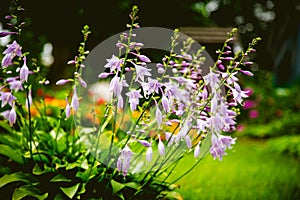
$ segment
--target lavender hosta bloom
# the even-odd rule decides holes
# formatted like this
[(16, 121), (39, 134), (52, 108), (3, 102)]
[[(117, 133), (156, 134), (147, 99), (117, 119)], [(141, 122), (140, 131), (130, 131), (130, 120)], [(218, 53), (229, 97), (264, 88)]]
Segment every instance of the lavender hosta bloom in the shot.
[(170, 111), (170, 107), (168, 98), (164, 95), (162, 97), (162, 105), (165, 112), (168, 113)]
[(218, 87), (220, 83), (219, 74), (214, 73), (211, 69), (210, 71), (207, 75), (203, 77), (205, 82), (207, 83), (205, 84), (209, 84), (212, 88), (213, 89), (219, 88)]
[(23, 90), (23, 87), (21, 81), (20, 81), (13, 77), (14, 78), (7, 78), (7, 82), (8, 82), (10, 86), (10, 90), (14, 90), (16, 92), (20, 91), (18, 90)]
[(141, 60), (143, 62), (151, 62), (151, 61), (147, 56), (134, 53), (135, 52), (130, 52), (130, 54), (132, 54), (139, 58), (139, 60)]
[(15, 96), (13, 96), (11, 92), (0, 92), (1, 107), (3, 108), (6, 104), (10, 104), (8, 105), (13, 106), (13, 102), (17, 99)]
[(146, 147), (151, 147), (151, 143), (145, 140), (137, 140), (139, 143)]
[(98, 77), (102, 79), (107, 78), (109, 76), (115, 74), (113, 73), (108, 73), (104, 72), (98, 75)]
[(146, 160), (149, 162), (151, 162), (153, 153), (153, 150), (151, 146), (149, 147), (148, 148), (146, 152)]
[(193, 148), (192, 147), (192, 143), (190, 138), (189, 135), (186, 135), (185, 138), (186, 144), (189, 149)]
[(150, 74), (151, 69), (147, 69), (147, 68), (140, 65), (134, 64), (136, 63), (131, 62), (134, 66), (136, 70), (136, 78), (135, 80), (136, 82), (139, 78), (143, 83), (144, 81), (144, 76), (151, 76), (151, 72)]
[(22, 57), (21, 46), (15, 41), (14, 40), (12, 44), (7, 45), (7, 49), (2, 53), (5, 54), (4, 58), (2, 60), (2, 67), (5, 68), (13, 64), (13, 62), (12, 61), (15, 56)]
[(124, 103), (124, 101), (122, 95), (119, 95), (118, 97), (117, 108), (122, 109), (123, 109)]
[(140, 89), (138, 90), (132, 90), (129, 92), (125, 94), (129, 97), (129, 99), (130, 107), (132, 111), (135, 111), (137, 107), (137, 106), (139, 103), (139, 99), (143, 97), (140, 93), (141, 90)]
[(1, 31), (0, 33), (0, 37), (4, 37), (10, 35), (17, 34), (17, 32), (11, 32), (5, 31)]
[(123, 173), (123, 176), (126, 176), (128, 172), (130, 165), (130, 161), (132, 157), (133, 154), (131, 150), (127, 144), (120, 152), (121, 152), (120, 156), (118, 158), (117, 163), (117, 167), (118, 171)]
[(112, 91), (113, 92), (115, 96), (117, 96), (121, 95), (121, 94), (123, 87), (128, 87), (128, 85), (126, 81), (127, 80), (124, 80), (119, 77), (118, 77), (117, 73), (112, 79), (110, 83), (110, 91)]
[(248, 91), (245, 91), (241, 90), (241, 88), (239, 84), (235, 82), (234, 84), (234, 88), (231, 88), (233, 96), (234, 99), (236, 103), (242, 104), (243, 100), (243, 98), (247, 98), (248, 97), (247, 92)]
[(11, 109), (12, 110), (7, 110), (1, 113), (3, 117), (9, 121), (11, 127), (16, 121), (16, 113), (14, 108), (14, 104)]
[(75, 110), (73, 111), (77, 111), (79, 107), (79, 102), (76, 90), (76, 87), (74, 87), (72, 99), (71, 103), (71, 107)]
[(198, 158), (200, 154), (200, 149), (201, 151), (200, 146), (200, 141), (196, 146), (194, 150), (194, 157), (197, 158)]
[(163, 117), (162, 116), (162, 112), (160, 110), (158, 106), (156, 106), (156, 118), (158, 126), (159, 128), (161, 126)]
[(80, 83), (82, 87), (86, 88), (87, 86), (86, 82), (80, 77), (78, 77)]
[(212, 137), (212, 146), (210, 148), (210, 152), (214, 159), (214, 161), (217, 157), (221, 162), (223, 156), (226, 155), (225, 148), (224, 144), (223, 146), (222, 144), (218, 138), (218, 137), (213, 134)]
[(65, 107), (66, 118), (69, 118), (71, 114), (71, 107), (69, 103), (68, 98), (66, 98), (66, 109)]
[(159, 134), (158, 138), (159, 138), (158, 146), (159, 154), (162, 156), (166, 155), (165, 154), (165, 147), (162, 141), (161, 142), (161, 137)]
[(248, 76), (254, 76), (254, 74), (252, 72), (244, 70), (240, 70), (238, 71)]
[(72, 80), (66, 79), (61, 79), (57, 81), (56, 84), (57, 85), (63, 85), (71, 81)]
[(227, 80), (225, 81), (230, 85), (231, 85), (239, 80), (238, 79), (235, 75), (239, 72), (234, 72), (231, 74), (225, 73), (221, 73), (222, 78)]
[(111, 59), (106, 59), (108, 63), (103, 67), (111, 69), (110, 70), (110, 72), (114, 72), (115, 70), (120, 71), (121, 71), (121, 65), (123, 64), (123, 60), (121, 59), (120, 59), (114, 55), (113, 54)]
[(20, 70), (20, 81), (23, 82), (28, 80), (29, 71), (29, 67), (28, 69), (26, 62), (26, 57), (23, 58), (24, 63)]

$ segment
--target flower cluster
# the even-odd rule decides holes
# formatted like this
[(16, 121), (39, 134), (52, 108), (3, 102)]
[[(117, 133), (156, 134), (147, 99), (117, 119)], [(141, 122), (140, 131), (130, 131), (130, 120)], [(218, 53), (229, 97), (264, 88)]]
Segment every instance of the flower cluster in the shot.
[[(178, 54), (174, 52), (174, 47), (178, 44), (179, 32), (175, 31), (172, 40), (172, 47), (170, 55), (164, 57), (156, 66), (158, 77), (152, 77), (152, 69), (147, 66), (151, 61), (148, 56), (141, 53), (140, 48), (144, 45), (140, 42), (132, 41), (135, 36), (131, 31), (122, 35), (116, 46), (120, 49), (126, 48), (126, 55), (112, 56), (104, 67), (110, 70), (100, 74), (99, 78), (113, 77), (110, 82), (110, 90), (113, 94), (112, 105), (115, 105), (114, 113), (119, 109), (131, 112), (140, 111), (140, 116), (127, 133), (129, 138), (121, 151), (118, 161), (118, 169), (126, 175), (130, 166), (130, 161), (132, 154), (129, 147), (132, 140), (136, 141), (140, 139), (148, 140), (150, 145), (145, 145), (146, 159), (149, 163), (152, 159), (152, 148), (156, 143), (160, 156), (166, 156), (169, 152), (164, 148), (171, 146), (178, 147), (185, 143), (187, 149), (194, 149), (195, 158), (199, 156), (201, 143), (205, 137), (211, 137), (211, 145), (210, 152), (214, 158), (222, 159), (226, 149), (230, 149), (235, 142), (235, 138), (222, 135), (223, 132), (230, 132), (235, 130), (237, 112), (235, 108), (243, 103), (243, 99), (248, 97), (248, 93), (240, 87), (238, 76), (242, 74), (252, 76), (251, 72), (246, 67), (252, 63), (248, 61), (248, 54), (254, 51), (253, 47), (258, 39), (254, 40), (245, 53), (241, 52), (233, 57), (229, 56), (234, 54), (231, 49), (230, 42), (234, 37), (235, 29), (229, 36), (222, 49), (218, 51), (219, 55), (215, 65), (211, 66), (207, 74), (203, 74), (203, 64), (205, 60), (202, 55), (203, 49), (199, 49), (196, 53), (190, 53), (191, 47), (194, 41), (190, 39), (183, 42), (183, 47)], [(121, 94), (123, 90), (128, 90), (125, 100)], [(132, 79), (127, 81), (127, 73), (133, 73)], [(169, 132), (168, 128), (176, 123), (176, 128)], [(129, 102), (129, 108), (124, 102)], [(154, 131), (158, 134), (148, 134)], [(132, 58), (127, 57), (132, 54)]]

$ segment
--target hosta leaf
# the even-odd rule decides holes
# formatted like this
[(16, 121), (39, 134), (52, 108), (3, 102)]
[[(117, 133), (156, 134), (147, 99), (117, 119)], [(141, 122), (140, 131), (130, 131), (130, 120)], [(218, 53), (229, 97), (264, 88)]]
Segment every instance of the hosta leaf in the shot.
[(61, 174), (59, 174), (57, 175), (50, 180), (50, 182), (71, 182), (72, 180), (65, 177)]
[(23, 182), (28, 183), (32, 182), (30, 180), (30, 178), (32, 178), (30, 175), (22, 173), (23, 172), (17, 172), (10, 174), (6, 174), (0, 178), (0, 188), (4, 186), (9, 183), (20, 181)]
[(80, 183), (77, 183), (76, 185), (69, 187), (65, 188), (67, 187), (60, 187), (61, 190), (71, 199), (73, 198), (77, 191), (80, 185)]
[(2, 144), (0, 144), (0, 154), (4, 155), (8, 157), (14, 161), (20, 164), (24, 164), (24, 162), (21, 152), (17, 150), (12, 148), (9, 146)]
[(115, 194), (119, 191), (123, 189), (125, 186), (125, 185), (116, 181), (112, 180), (111, 181), (112, 188), (113, 190), (113, 194)]
[(51, 172), (51, 168), (50, 168), (45, 165), (44, 166), (45, 169), (43, 170), (40, 168), (38, 164), (34, 164), (36, 165), (34, 166), (32, 172), (34, 175), (38, 175), (45, 174)]
[(133, 189), (138, 190), (139, 190), (141, 186), (135, 182), (127, 182), (129, 183), (124, 183), (124, 185)]
[(25, 185), (15, 189), (12, 198), (12, 200), (19, 200), (25, 198), (23, 197), (28, 197), (28, 196), (37, 198), (39, 200), (43, 200), (47, 198), (48, 197), (48, 193), (42, 194), (40, 194), (40, 191), (36, 188), (32, 186), (28, 185)]

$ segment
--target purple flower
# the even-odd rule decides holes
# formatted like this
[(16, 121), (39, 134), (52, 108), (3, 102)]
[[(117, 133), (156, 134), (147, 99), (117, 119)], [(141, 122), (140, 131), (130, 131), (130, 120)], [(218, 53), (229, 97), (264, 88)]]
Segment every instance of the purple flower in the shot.
[(9, 121), (11, 127), (16, 121), (16, 113), (14, 108), (14, 104), (11, 109), (12, 110), (7, 110), (1, 113), (3, 117)]
[(151, 162), (152, 158), (153, 151), (151, 146), (149, 147), (148, 148), (146, 152), (146, 160), (149, 162)]
[(162, 113), (158, 107), (157, 105), (156, 108), (156, 118), (158, 126), (159, 128), (161, 126), (162, 120)]
[(56, 84), (57, 85), (63, 85), (71, 81), (67, 79), (61, 79), (57, 81)]
[(2, 53), (5, 54), (5, 55), (2, 61), (2, 67), (4, 67), (4, 68), (9, 66), (13, 64), (12, 61), (15, 56), (22, 57), (22, 54), (20, 45), (15, 41), (14, 40), (12, 44), (7, 45), (7, 49)]
[(129, 99), (130, 107), (132, 111), (136, 110), (137, 106), (139, 103), (139, 98), (140, 98), (144, 97), (140, 94), (140, 90), (132, 90), (129, 92), (125, 94), (129, 97)]
[(243, 110), (244, 108), (246, 110), (251, 108), (255, 106), (256, 104), (254, 101), (250, 100), (246, 100), (243, 106)]
[(165, 154), (165, 148), (163, 142), (161, 140), (160, 134), (158, 138), (159, 138), (158, 148), (159, 152), (159, 154), (162, 156), (166, 155)]
[(117, 163), (117, 167), (118, 171), (123, 173), (123, 176), (126, 176), (128, 172), (130, 165), (130, 161), (132, 157), (132, 152), (128, 146), (127, 144), (120, 152), (121, 152), (119, 157), (118, 158)]
[(210, 85), (212, 88), (213, 89), (219, 88), (218, 87), (220, 82), (219, 75), (215, 73), (211, 70), (210, 71), (207, 75), (203, 77), (206, 83)]
[(79, 106), (79, 102), (76, 90), (76, 87), (74, 87), (72, 99), (71, 103), (71, 107), (76, 111), (78, 110)]
[(100, 74), (99, 73), (98, 77), (103, 79), (106, 78), (111, 75), (115, 73), (108, 73), (104, 72)]
[(134, 66), (136, 70), (136, 77), (135, 81), (137, 81), (139, 79), (144, 82), (144, 76), (151, 76), (151, 72), (150, 74), (151, 69), (147, 69), (147, 68), (140, 65), (134, 64), (136, 63), (131, 62)]
[(145, 140), (137, 140), (139, 143), (146, 147), (151, 147), (151, 143)]
[(159, 93), (159, 90), (162, 86), (160, 82), (159, 84), (159, 81), (155, 79), (153, 79), (149, 77), (148, 79), (148, 83), (142, 83), (142, 87), (144, 92), (145, 97), (148, 98), (148, 95), (152, 94), (153, 92), (158, 93)]
[(130, 52), (130, 54), (132, 54), (136, 56), (143, 62), (151, 62), (151, 61), (147, 56), (134, 53), (135, 52)]
[(163, 108), (167, 114), (170, 110), (170, 107), (168, 98), (164, 95), (162, 97), (162, 104)]
[(20, 70), (20, 78), (21, 82), (27, 81), (28, 79), (29, 72), (29, 68), (27, 66), (26, 61), (26, 57), (23, 58), (24, 63)]
[(86, 88), (87, 86), (86, 82), (80, 77), (78, 77), (80, 83), (82, 87)]
[(14, 102), (17, 98), (16, 97), (11, 94), (13, 93), (7, 92), (0, 92), (0, 100), (2, 101), (1, 105), (2, 109), (6, 104), (10, 104), (8, 105), (13, 106), (13, 100)]
[(71, 114), (71, 107), (69, 103), (68, 98), (66, 98), (66, 109), (65, 107), (66, 118), (69, 118)]
[(224, 144), (223, 146), (222, 144), (218, 138), (218, 137), (213, 134), (212, 137), (212, 146), (210, 148), (210, 152), (214, 159), (218, 158), (221, 162), (223, 156), (226, 155), (225, 148)]
[(120, 71), (121, 71), (121, 65), (123, 64), (123, 60), (121, 59), (120, 59), (114, 55), (113, 54), (111, 59), (106, 59), (108, 63), (103, 67), (108, 68), (110, 68), (110, 72), (114, 72), (115, 70)]
[(239, 84), (235, 82), (234, 83), (234, 88), (232, 88), (233, 97), (235, 101), (236, 102), (240, 104), (242, 103), (243, 99), (243, 98), (247, 98), (248, 97), (247, 92), (248, 91), (242, 91)]
[(194, 150), (194, 157), (197, 158), (199, 157), (200, 151), (200, 141), (196, 146)]
[(124, 86), (127, 87), (128, 87), (128, 83), (127, 85), (126, 80), (121, 80), (120, 77), (118, 77), (117, 73), (112, 79), (110, 83), (110, 91), (112, 91), (115, 95), (116, 96), (122, 95), (121, 94), (122, 90)]
[(124, 103), (122, 95), (119, 95), (118, 97), (117, 108), (122, 109), (123, 109)]
[(239, 70), (239, 71), (248, 76), (253, 76), (254, 74), (252, 72), (244, 70)]
[(15, 78), (7, 78), (7, 82), (9, 83), (10, 87), (10, 89), (15, 91), (16, 92), (20, 91), (18, 90), (23, 90), (23, 87), (21, 81), (20, 81)]
[(192, 143), (190, 138), (187, 134), (185, 137), (186, 144), (189, 149), (193, 148), (192, 147)]
[(8, 35), (17, 34), (17, 32), (13, 32), (4, 31), (0, 32), (0, 37), (4, 37)]

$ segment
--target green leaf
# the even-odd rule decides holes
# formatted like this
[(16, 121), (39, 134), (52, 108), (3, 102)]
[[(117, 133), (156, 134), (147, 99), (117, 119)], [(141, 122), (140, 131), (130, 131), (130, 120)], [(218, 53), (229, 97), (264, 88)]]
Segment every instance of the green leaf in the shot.
[(21, 152), (17, 150), (12, 148), (9, 146), (2, 144), (0, 144), (0, 154), (4, 155), (8, 157), (14, 161), (20, 164), (24, 164), (24, 162)]
[(74, 162), (72, 163), (67, 163), (66, 168), (66, 170), (70, 170), (80, 166), (80, 163)]
[(135, 182), (127, 182), (129, 183), (124, 183), (124, 185), (133, 189), (138, 190), (139, 190), (141, 186)]
[(30, 175), (22, 173), (23, 172), (17, 172), (10, 174), (6, 174), (0, 178), (0, 188), (6, 185), (7, 184), (14, 182), (16, 182), (20, 181), (26, 183), (31, 183), (30, 178), (33, 178)]
[(44, 166), (45, 169), (43, 170), (40, 168), (38, 164), (34, 164), (36, 165), (33, 167), (32, 173), (35, 175), (39, 175), (48, 173), (52, 171), (51, 168), (45, 165)]
[(119, 191), (123, 189), (125, 186), (125, 185), (116, 181), (112, 180), (111, 181), (112, 188), (113, 190), (113, 194), (115, 194)]
[(71, 182), (72, 180), (65, 177), (61, 174), (59, 174), (57, 175), (50, 180), (50, 182)]
[(67, 188), (61, 187), (60, 188), (64, 193), (65, 194), (71, 199), (73, 198), (77, 191), (80, 185), (80, 183), (78, 183), (75, 185)]
[(48, 197), (48, 193), (42, 194), (40, 194), (40, 191), (36, 188), (30, 185), (25, 185), (15, 189), (13, 194), (12, 196), (12, 200), (19, 200), (24, 198), (25, 197), (29, 196), (37, 198), (39, 200), (43, 200), (47, 198)]
[(182, 200), (183, 198), (178, 192), (174, 191), (165, 191), (164, 194), (165, 194), (164, 197), (165, 199), (176, 200)]

